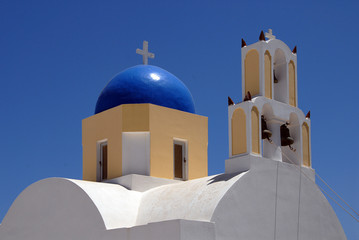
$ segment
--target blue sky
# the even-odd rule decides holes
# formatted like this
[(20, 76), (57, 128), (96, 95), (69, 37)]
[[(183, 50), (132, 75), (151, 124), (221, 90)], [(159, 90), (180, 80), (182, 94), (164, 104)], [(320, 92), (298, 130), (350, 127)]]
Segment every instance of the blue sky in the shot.
[[(224, 172), (224, 160), (228, 158), (227, 113), (227, 95), (237, 102), (241, 101), (241, 69), (240, 54), (242, 37), (249, 44), (256, 42), (261, 30), (273, 29), (273, 33), (291, 48), (298, 46), (298, 105), (305, 113), (311, 109), (312, 159), (313, 167), (338, 193), (358, 211), (359, 207), (359, 165), (357, 140), (359, 135), (358, 118), (359, 57), (358, 39), (359, 7), (356, 1), (205, 1), (93, 1), (10, 1), (0, 0), (0, 153), (0, 223), (18, 194), (34, 181), (53, 176), (82, 179), (81, 120), (93, 114), (98, 95), (107, 82), (117, 73), (129, 67), (142, 63), (141, 56), (135, 54), (136, 48), (142, 47), (142, 40), (149, 40), (149, 48), (157, 57), (149, 62), (170, 71), (185, 83), (194, 97), (197, 114), (209, 116), (209, 174)], [(359, 239), (359, 224), (338, 207), (333, 206), (349, 239)]]

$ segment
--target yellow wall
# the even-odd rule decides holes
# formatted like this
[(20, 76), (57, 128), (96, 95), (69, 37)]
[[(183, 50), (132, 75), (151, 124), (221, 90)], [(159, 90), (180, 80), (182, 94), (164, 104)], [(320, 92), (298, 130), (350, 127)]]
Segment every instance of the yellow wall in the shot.
[(247, 152), (247, 148), (246, 127), (246, 116), (244, 110), (241, 108), (237, 108), (233, 113), (231, 121), (232, 149), (232, 155), (235, 155)]
[(309, 133), (309, 126), (304, 122), (302, 126), (302, 139), (303, 157), (303, 165), (309, 167), (311, 166), (310, 151)]
[(122, 122), (123, 132), (144, 132), (149, 131), (150, 127), (149, 122), (150, 121), (149, 116), (149, 112), (150, 106), (147, 104), (124, 104), (126, 105), (122, 105), (122, 109), (123, 115)]
[(296, 82), (295, 75), (295, 65), (293, 61), (290, 61), (289, 64), (288, 68), (289, 72), (289, 104), (295, 107), (297, 106), (296, 99)]
[(270, 98), (271, 100), (272, 96), (272, 69), (271, 56), (269, 52), (270, 51), (266, 51), (264, 57), (265, 75), (265, 97)]
[(121, 160), (122, 156), (122, 107), (117, 107), (87, 118), (82, 121), (82, 134), (83, 156), (83, 180), (96, 181), (97, 159), (97, 142), (106, 139), (108, 140), (108, 178), (112, 178), (121, 176), (122, 170), (122, 164)]
[(150, 175), (153, 176), (173, 179), (173, 144), (174, 138), (178, 138), (187, 140), (188, 145), (188, 178), (190, 179), (207, 176), (207, 156), (208, 134), (208, 118), (202, 116), (150, 104), (125, 104), (100, 113), (83, 120), (82, 124), (83, 162), (83, 180), (96, 181), (97, 155), (97, 142), (102, 140), (107, 139), (108, 143), (108, 178), (114, 178), (122, 175), (122, 132), (138, 132), (149, 131), (151, 140), (150, 144), (151, 164)]
[(207, 156), (208, 138), (208, 121), (207, 117), (197, 115), (168, 108), (161, 107), (154, 105), (150, 105), (150, 122), (151, 144), (151, 176), (173, 179), (174, 177), (174, 162), (173, 143), (175, 139), (182, 139), (187, 140), (187, 145), (188, 157), (187, 161), (188, 165), (188, 179), (192, 179), (207, 176), (208, 174)]
[(259, 55), (257, 51), (258, 50), (252, 49), (246, 54), (245, 61), (245, 93), (250, 92), (252, 96), (258, 95), (259, 93)]
[(253, 107), (251, 111), (251, 117), (252, 141), (252, 152), (255, 153), (260, 154), (260, 147), (259, 128), (259, 113), (257, 108), (255, 107)]

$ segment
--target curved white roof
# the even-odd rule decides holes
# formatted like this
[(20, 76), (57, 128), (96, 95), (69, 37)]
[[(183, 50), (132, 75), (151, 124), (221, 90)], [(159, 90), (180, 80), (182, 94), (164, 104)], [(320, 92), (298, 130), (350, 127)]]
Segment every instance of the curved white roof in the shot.
[[(239, 235), (245, 239), (263, 239), (276, 235), (278, 239), (287, 239), (298, 234), (300, 239), (346, 239), (344, 232), (331, 206), (312, 180), (300, 174), (296, 166), (263, 158), (251, 161), (251, 170), (241, 173), (223, 174), (182, 182), (164, 183), (168, 185), (156, 186), (142, 192), (131, 190), (117, 184), (91, 182), (59, 178), (46, 179), (33, 184), (23, 191), (13, 204), (0, 227), (0, 238), (5, 240), (14, 239), (102, 239), (159, 239), (162, 230), (166, 232), (165, 236), (192, 236), (196, 231), (197, 239), (238, 239)], [(180, 237), (172, 239), (193, 239)]]

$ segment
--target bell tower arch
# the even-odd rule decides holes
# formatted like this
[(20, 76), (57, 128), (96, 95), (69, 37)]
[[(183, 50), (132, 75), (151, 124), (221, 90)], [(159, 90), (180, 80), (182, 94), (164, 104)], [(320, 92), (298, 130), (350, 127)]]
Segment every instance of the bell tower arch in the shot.
[(284, 52), (281, 48), (279, 48), (275, 50), (273, 71), (274, 79), (273, 86), (274, 84), (274, 99), (281, 102), (286, 103), (288, 103), (288, 76), (287, 63), (286, 58)]

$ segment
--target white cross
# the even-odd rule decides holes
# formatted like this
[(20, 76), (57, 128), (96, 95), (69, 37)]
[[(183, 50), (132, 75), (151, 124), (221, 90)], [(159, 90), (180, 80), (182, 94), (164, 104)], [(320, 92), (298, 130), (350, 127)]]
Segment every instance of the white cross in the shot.
[(270, 40), (277, 38), (272, 34), (272, 29), (268, 29), (268, 34), (266, 31), (265, 36), (265, 37), (269, 39)]
[(148, 43), (147, 41), (143, 41), (143, 50), (138, 48), (136, 49), (136, 53), (140, 55), (142, 55), (143, 59), (143, 63), (144, 65), (148, 65), (148, 58), (152, 58), (152, 60), (155, 56), (155, 54), (150, 52), (148, 52)]

